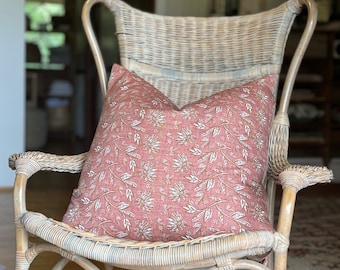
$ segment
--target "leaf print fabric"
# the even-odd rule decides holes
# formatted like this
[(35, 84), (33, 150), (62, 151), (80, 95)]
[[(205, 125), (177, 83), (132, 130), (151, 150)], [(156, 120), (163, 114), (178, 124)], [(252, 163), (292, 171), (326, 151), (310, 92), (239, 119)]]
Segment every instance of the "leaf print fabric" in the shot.
[(187, 105), (180, 109), (159, 91), (145, 81), (118, 65), (114, 65), (109, 83), (108, 91), (99, 123), (81, 175), (78, 188), (74, 190), (69, 207), (62, 220), (75, 228), (96, 234), (136, 240), (161, 241), (179, 240), (221, 233), (236, 234), (243, 231), (266, 230), (273, 231), (267, 216), (267, 201), (265, 189), (262, 184), (267, 165), (267, 152), (269, 131), (274, 111), (274, 98), (273, 93), (277, 80), (277, 75), (270, 75), (239, 87), (225, 90), (217, 94)]

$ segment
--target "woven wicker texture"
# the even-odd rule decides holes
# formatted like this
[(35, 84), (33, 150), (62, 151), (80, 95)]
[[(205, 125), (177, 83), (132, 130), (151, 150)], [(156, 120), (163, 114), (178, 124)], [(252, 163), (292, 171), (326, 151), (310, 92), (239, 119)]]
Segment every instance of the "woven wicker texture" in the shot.
[[(87, 36), (96, 61), (102, 92), (106, 92), (106, 68), (90, 20), (90, 11), (95, 3), (105, 4), (114, 14), (121, 56), (121, 62), (125, 67), (141, 76), (163, 92), (179, 106), (212, 94), (221, 90), (245, 83), (268, 74), (280, 74), (285, 44), (296, 15), (306, 6), (309, 14), (306, 29), (297, 49), (286, 78), (277, 114), (271, 130), (269, 153), (269, 163), (267, 184), (270, 202), (274, 202), (275, 184), (282, 184), (284, 191), (276, 232), (246, 232), (236, 235), (221, 235), (176, 242), (140, 242), (96, 236), (74, 229), (60, 222), (48, 218), (38, 213), (27, 211), (25, 203), (25, 193), (27, 181), (35, 173), (42, 170), (73, 173), (80, 173), (87, 153), (73, 156), (61, 156), (36, 152), (29, 152), (12, 155), (9, 159), (9, 166), (16, 171), (14, 194), (14, 206), (17, 237), (16, 269), (28, 269), (32, 260), (44, 250), (59, 253), (63, 257), (53, 269), (61, 269), (70, 260), (74, 261), (85, 269), (98, 269), (89, 259), (100, 261), (109, 265), (133, 269), (191, 269), (195, 268), (222, 269), (286, 269), (290, 230), (292, 223), (296, 193), (302, 188), (319, 183), (328, 182), (332, 179), (332, 172), (326, 168), (292, 165), (287, 162), (288, 151), (289, 123), (287, 113), (290, 98), (298, 68), (315, 27), (317, 15), (316, 5), (313, 0), (290, 0), (272, 10), (253, 15), (217, 18), (169, 17), (146, 13), (132, 8), (120, 0), (88, 0), (84, 5), (82, 18)], [(47, 243), (30, 245), (28, 238), (29, 233), (44, 239)], [(269, 257), (268, 267), (259, 262), (272, 251), (274, 255)]]
[[(138, 10), (126, 8), (126, 3), (113, 1), (108, 4), (117, 17), (117, 33), (120, 45), (121, 60), (123, 65), (148, 81), (162, 91), (180, 107), (185, 104), (228, 88), (271, 74), (279, 73), (284, 53), (283, 49), (287, 37), (281, 33), (287, 33), (290, 28), (296, 13), (299, 13), (300, 6), (290, 4), (290, 6), (283, 5), (269, 12), (252, 16), (199, 18), (192, 17), (179, 18), (159, 16), (152, 14), (146, 14)], [(238, 33), (236, 39), (234, 34)]]

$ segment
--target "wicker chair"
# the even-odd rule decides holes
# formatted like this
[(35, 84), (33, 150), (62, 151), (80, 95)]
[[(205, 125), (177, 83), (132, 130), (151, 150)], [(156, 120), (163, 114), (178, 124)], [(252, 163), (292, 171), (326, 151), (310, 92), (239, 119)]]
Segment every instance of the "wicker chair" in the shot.
[[(70, 261), (74, 261), (85, 269), (98, 269), (92, 260), (102, 262), (108, 270), (113, 266), (130, 269), (191, 269), (195, 268), (222, 269), (286, 269), (288, 248), (296, 195), (300, 189), (319, 183), (329, 182), (332, 178), (332, 172), (324, 167), (292, 165), (287, 161), (289, 126), (287, 111), (292, 90), (299, 66), (314, 30), (317, 18), (317, 9), (313, 0), (290, 0), (274, 9), (257, 14), (244, 16), (204, 18), (180, 17), (165, 17), (142, 12), (131, 7), (119, 0), (88, 0), (84, 5), (82, 18), (87, 36), (94, 54), (103, 95), (106, 93), (107, 73), (90, 21), (90, 11), (94, 4), (100, 3), (105, 4), (115, 16), (122, 65), (163, 91), (179, 106), (200, 98), (268, 74), (280, 74), (286, 40), (296, 17), (306, 5), (308, 12), (308, 18), (304, 32), (290, 65), (290, 69), (286, 75), (280, 102), (271, 130), (269, 144), (269, 164), (266, 182), (270, 205), (269, 210), (272, 223), (274, 219), (275, 188), (278, 183), (283, 189), (281, 206), (275, 233), (266, 231), (248, 232), (232, 235), (217, 235), (176, 242), (142, 242), (98, 236), (71, 228), (64, 223), (48, 218), (41, 214), (26, 210), (25, 199), (26, 184), (30, 177), (39, 171), (49, 171), (75, 173), (81, 172), (87, 153), (71, 156), (60, 156), (38, 152), (28, 152), (12, 155), (9, 159), (9, 166), (16, 171), (14, 194), (14, 204), (17, 241), (16, 260), (16, 269), (28, 269), (30, 264), (37, 255), (44, 251), (57, 252), (63, 257), (53, 269), (61, 269)], [(266, 266), (252, 259), (269, 253), (269, 262)], [(40, 237), (45, 243), (30, 243), (28, 238), (30, 234)], [(198, 84), (207, 86), (203, 92), (192, 91)], [(217, 52), (212, 49), (219, 48)]]

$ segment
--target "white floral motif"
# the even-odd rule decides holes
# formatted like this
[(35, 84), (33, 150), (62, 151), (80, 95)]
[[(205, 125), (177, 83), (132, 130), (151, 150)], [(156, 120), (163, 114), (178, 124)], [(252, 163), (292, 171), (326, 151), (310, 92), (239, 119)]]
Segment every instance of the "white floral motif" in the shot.
[(255, 218), (260, 222), (262, 222), (262, 224), (265, 220), (265, 212), (262, 207), (261, 205), (257, 204), (256, 204), (252, 210), (251, 208), (251, 212), (254, 217)]
[(146, 150), (150, 153), (156, 153), (160, 151), (160, 142), (158, 138), (155, 134), (152, 134), (152, 135), (148, 137), (146, 141), (144, 142), (144, 146)]
[(175, 172), (182, 172), (187, 171), (190, 167), (190, 163), (188, 157), (184, 154), (179, 154), (177, 159), (174, 159), (174, 162), (173, 167)]
[(152, 235), (152, 231), (153, 231), (149, 224), (149, 223), (144, 220), (140, 222), (139, 222), (135, 230), (135, 234), (138, 235), (136, 236), (144, 240), (148, 240), (151, 239)]
[(152, 211), (154, 208), (154, 199), (150, 191), (145, 191), (141, 193), (141, 194), (136, 200), (138, 207), (142, 209), (143, 211), (148, 212)]
[(145, 180), (145, 181), (149, 181), (151, 182), (155, 180), (156, 178), (157, 169), (155, 168), (154, 163), (149, 161), (143, 164), (141, 169), (140, 170), (140, 174), (141, 178)]
[(194, 126), (198, 129), (201, 130), (205, 129), (205, 123), (204, 125), (203, 121), (199, 121), (195, 123), (194, 122)]
[(178, 132), (178, 136), (177, 141), (179, 144), (186, 145), (190, 143), (192, 143), (195, 138), (192, 132), (189, 128), (186, 127), (182, 129), (181, 132)]
[(261, 126), (265, 126), (267, 122), (267, 120), (268, 120), (265, 112), (261, 110), (258, 110), (256, 113), (256, 118), (258, 122)]
[(260, 174), (261, 173), (264, 166), (263, 165), (263, 161), (258, 158), (259, 157), (254, 157), (253, 161), (252, 161), (254, 169), (255, 169), (258, 174)]
[(79, 220), (80, 215), (79, 208), (75, 207), (76, 208), (72, 208), (68, 213), (67, 218), (68, 221), (73, 222), (77, 220), (78, 218)]
[(178, 212), (174, 212), (170, 215), (172, 216), (168, 218), (168, 223), (167, 227), (169, 231), (174, 232), (178, 232), (184, 229), (186, 225), (186, 223), (183, 219), (182, 215)]
[(149, 122), (156, 127), (162, 127), (165, 123), (165, 117), (160, 111), (156, 110), (152, 112), (152, 113), (149, 117)]
[(129, 78), (126, 76), (122, 77), (122, 78), (118, 80), (118, 85), (122, 85), (122, 86), (127, 84), (129, 82)]
[(250, 103), (246, 103), (246, 107), (247, 111), (252, 112), (253, 107), (252, 106)]
[(192, 120), (190, 119), (196, 118), (198, 114), (196, 110), (193, 108), (184, 108), (181, 112), (182, 117), (185, 119)]
[(262, 185), (254, 181), (251, 183), (251, 187), (255, 195), (259, 197), (263, 195), (263, 189)]
[(188, 190), (186, 190), (184, 184), (180, 182), (176, 182), (174, 186), (171, 188), (170, 189), (170, 194), (169, 196), (170, 200), (177, 202), (180, 202), (181, 200), (185, 200), (186, 198), (189, 194)]
[(258, 133), (256, 133), (253, 139), (254, 139), (255, 144), (257, 148), (257, 149), (261, 150), (259, 149), (263, 149), (265, 142), (263, 136), (259, 131)]
[(266, 94), (261, 90), (260, 90), (256, 92), (257, 97), (259, 98), (260, 102), (266, 104), (268, 103), (268, 99), (269, 99), (268, 95)]

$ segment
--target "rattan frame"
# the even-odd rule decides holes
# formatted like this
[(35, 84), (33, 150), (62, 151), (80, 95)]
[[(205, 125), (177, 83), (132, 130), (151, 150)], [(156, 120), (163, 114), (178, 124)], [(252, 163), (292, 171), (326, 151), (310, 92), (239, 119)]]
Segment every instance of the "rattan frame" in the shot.
[[(270, 203), (270, 215), (273, 222), (274, 210), (275, 188), (277, 184), (282, 186), (283, 194), (276, 232), (247, 232), (236, 235), (224, 235), (203, 237), (198, 239), (175, 242), (141, 242), (97, 236), (74, 229), (62, 223), (26, 209), (25, 198), (27, 182), (31, 176), (39, 171), (46, 171), (80, 173), (87, 153), (70, 156), (61, 156), (39, 152), (27, 152), (10, 155), (9, 166), (16, 171), (14, 191), (14, 206), (16, 230), (16, 270), (28, 269), (33, 259), (42, 252), (47, 251), (59, 253), (62, 258), (53, 269), (61, 269), (70, 261), (74, 261), (85, 269), (98, 269), (90, 260), (102, 261), (109, 270), (111, 265), (131, 269), (192, 269), (196, 268), (219, 269), (286, 269), (288, 248), (296, 195), (300, 189), (319, 183), (330, 182), (333, 176), (331, 171), (324, 167), (301, 166), (288, 164), (289, 122), (287, 112), (291, 94), (298, 69), (315, 27), (317, 19), (316, 3), (312, 0), (290, 0), (274, 9), (254, 15), (214, 18), (173, 17), (150, 14), (132, 8), (120, 0), (88, 0), (84, 5), (82, 17), (84, 26), (96, 63), (103, 96), (106, 92), (107, 73), (101, 52), (93, 30), (90, 18), (90, 12), (93, 6), (98, 3), (104, 4), (114, 13), (120, 49), (122, 65), (134, 72), (153, 84), (167, 95), (179, 106), (199, 98), (267, 74), (280, 73), (286, 41), (296, 16), (305, 5), (308, 11), (308, 18), (303, 35), (293, 57), (283, 88), (282, 94), (270, 135), (269, 164), (266, 182)], [(267, 267), (257, 261), (256, 258), (269, 254), (274, 254)], [(29, 233), (42, 238), (47, 243), (35, 244), (29, 243)]]

